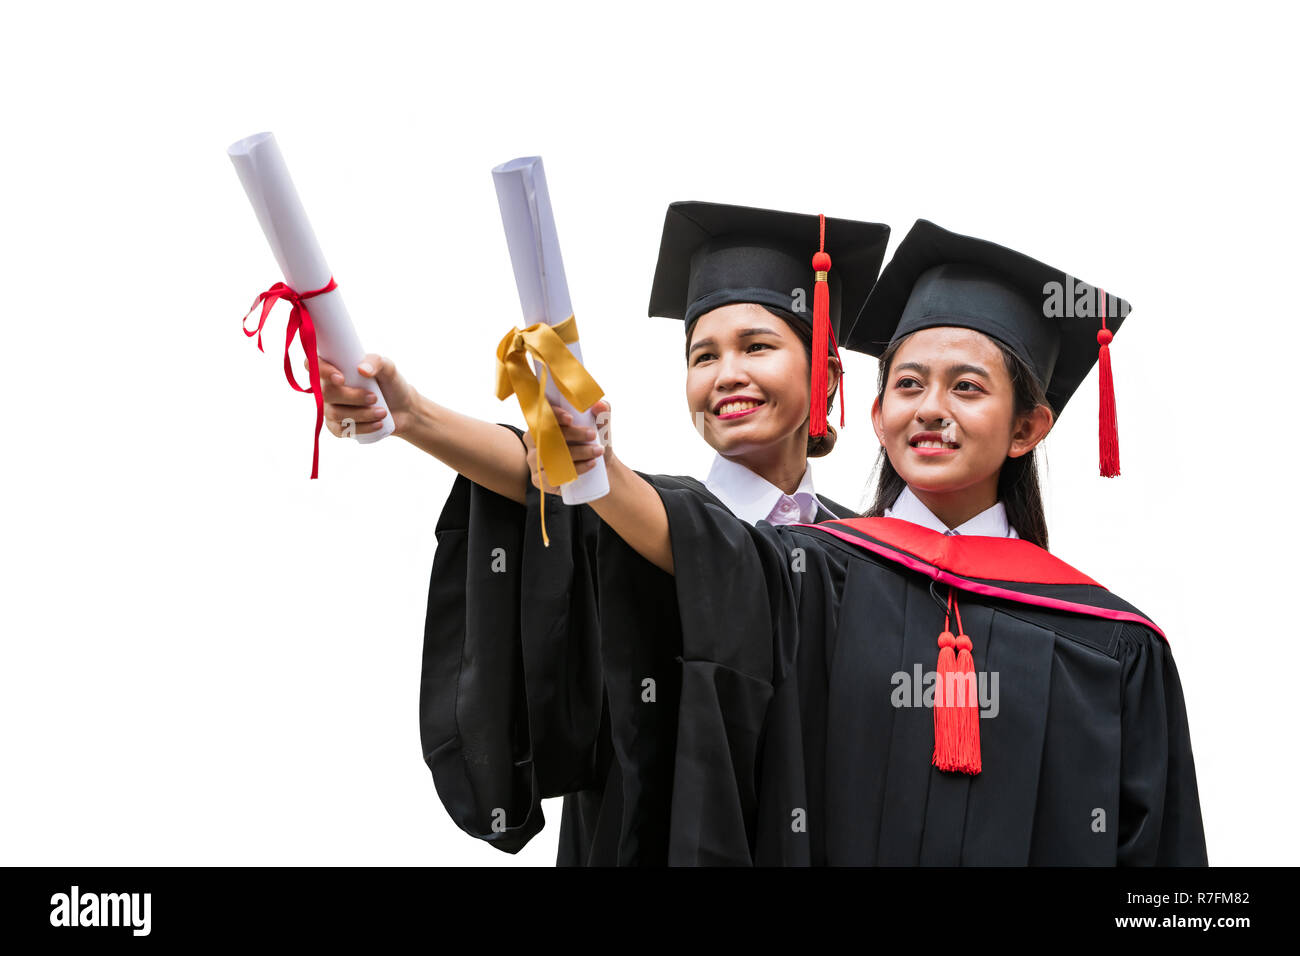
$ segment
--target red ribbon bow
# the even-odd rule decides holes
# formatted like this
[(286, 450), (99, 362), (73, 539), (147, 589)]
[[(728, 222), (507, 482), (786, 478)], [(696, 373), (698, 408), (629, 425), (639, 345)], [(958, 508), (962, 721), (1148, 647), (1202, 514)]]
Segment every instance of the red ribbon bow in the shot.
[[(296, 391), (314, 393), (317, 412), (314, 437), (312, 472), (310, 478), (318, 478), (319, 435), (323, 422), (323, 397), (320, 379), (315, 328), (309, 312), (303, 300), (331, 291), (337, 287), (332, 276), (327, 285), (319, 289), (301, 293), (296, 292), (283, 282), (278, 282), (257, 297), (241, 322), (245, 334), (250, 337), (256, 335), (258, 348), (263, 351), (261, 332), (271, 310), (279, 299), (284, 299), (292, 304), (285, 342), (284, 367), (287, 380)], [(307, 356), (309, 373), (309, 387), (305, 389), (298, 385), (293, 374), (289, 350), (295, 334), (300, 334), (302, 346)], [(260, 303), (262, 311), (256, 330), (246, 328), (246, 319)]]

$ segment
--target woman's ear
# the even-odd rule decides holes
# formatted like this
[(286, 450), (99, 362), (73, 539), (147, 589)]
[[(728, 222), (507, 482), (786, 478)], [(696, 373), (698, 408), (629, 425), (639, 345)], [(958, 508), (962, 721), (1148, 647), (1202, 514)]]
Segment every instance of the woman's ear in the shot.
[(828, 373), (827, 378), (828, 388), (827, 395), (828, 405), (833, 396), (837, 395), (842, 369), (838, 360), (832, 357), (828, 359)]
[(871, 416), (873, 424), (873, 428), (882, 446), (884, 445), (881, 405), (880, 398), (878, 395), (873, 401), (871, 408)]
[(1012, 441), (1007, 457), (1018, 458), (1032, 451), (1047, 435), (1054, 423), (1054, 416), (1050, 407), (1044, 404), (1039, 404), (1027, 415), (1020, 417), (1012, 434)]

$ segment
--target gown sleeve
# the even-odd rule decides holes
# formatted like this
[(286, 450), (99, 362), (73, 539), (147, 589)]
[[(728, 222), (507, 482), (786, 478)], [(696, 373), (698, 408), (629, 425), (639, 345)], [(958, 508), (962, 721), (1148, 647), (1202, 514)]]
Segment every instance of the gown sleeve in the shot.
[(795, 632), (793, 583), (779, 535), (767, 522), (753, 529), (719, 505), (686, 492), (658, 487), (670, 524), (682, 634), (682, 667), (669, 860), (672, 865), (753, 865), (758, 809), (758, 769), (767, 714), (773, 694), (774, 650)]
[(589, 508), (569, 508), (552, 497), (545, 504), (550, 547), (543, 547), (537, 518), (540, 492), (532, 487), (525, 507), (458, 476), (438, 521), (426, 616), (419, 707), (422, 750), (442, 803), (460, 829), (507, 852), (517, 852), (545, 825), (540, 800), (602, 785), (599, 746), (604, 709), (593, 560), (598, 526)]
[(1118, 865), (1159, 866), (1207, 866), (1207, 854), (1185, 703), (1177, 670), (1168, 644), (1147, 628), (1126, 624), (1119, 638), (1124, 677), (1122, 694), (1120, 812), (1117, 857)]

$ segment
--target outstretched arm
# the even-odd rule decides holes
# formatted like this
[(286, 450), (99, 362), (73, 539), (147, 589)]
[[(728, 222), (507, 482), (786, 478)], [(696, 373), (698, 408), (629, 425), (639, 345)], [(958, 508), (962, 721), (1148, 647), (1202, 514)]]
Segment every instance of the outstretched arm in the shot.
[[(610, 487), (609, 494), (589, 504), (597, 514), (628, 546), (657, 567), (672, 575), (674, 571), (670, 530), (666, 511), (661, 498), (653, 486), (615, 456), (609, 438), (610, 405), (602, 399), (590, 408), (601, 428), (600, 437), (594, 428), (573, 426), (572, 416), (559, 405), (551, 404), (562, 430), (579, 475), (594, 467), (594, 459), (604, 456)], [(541, 467), (532, 437), (529, 433), (524, 440), (527, 450), (527, 464), (533, 484), (546, 493), (559, 494), (561, 490), (548, 482)]]
[[(394, 433), (477, 484), (521, 504), (526, 503), (529, 472), (524, 449), (515, 435), (498, 425), (460, 414), (425, 398), (407, 383), (390, 360), (369, 353), (357, 368), (362, 376), (376, 380), (394, 422)], [(373, 396), (364, 389), (345, 386), (343, 375), (322, 357), (319, 361), (327, 427), (334, 436), (341, 436), (350, 421), (354, 435), (377, 431), (381, 426), (385, 411), (374, 407)]]

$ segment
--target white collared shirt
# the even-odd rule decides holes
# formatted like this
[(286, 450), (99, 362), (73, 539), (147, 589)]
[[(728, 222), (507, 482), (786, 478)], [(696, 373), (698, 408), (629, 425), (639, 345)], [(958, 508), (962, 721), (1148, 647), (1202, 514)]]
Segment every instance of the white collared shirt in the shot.
[(955, 529), (950, 529), (922, 503), (909, 487), (905, 487), (892, 506), (885, 511), (885, 517), (899, 518), (948, 535), (970, 535), (1018, 538), (1018, 534), (1008, 521), (1005, 506), (1001, 501), (965, 522)]
[(704, 484), (735, 516), (752, 525), (764, 519), (775, 525), (798, 523), (812, 523), (817, 520), (819, 505), (813, 486), (811, 462), (807, 465), (799, 486), (793, 495), (788, 495), (747, 467), (717, 454)]

